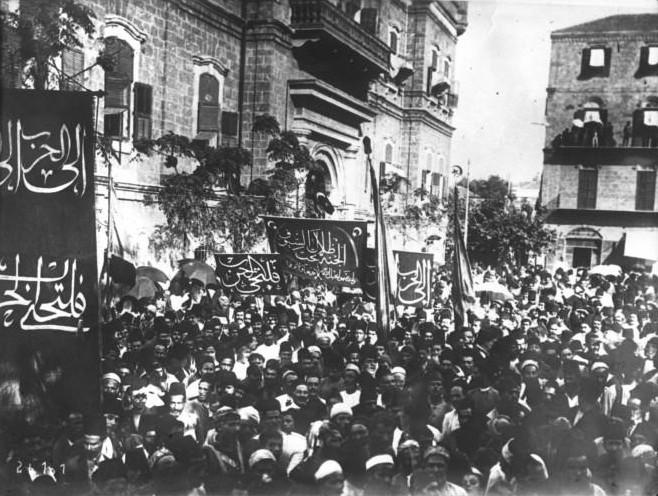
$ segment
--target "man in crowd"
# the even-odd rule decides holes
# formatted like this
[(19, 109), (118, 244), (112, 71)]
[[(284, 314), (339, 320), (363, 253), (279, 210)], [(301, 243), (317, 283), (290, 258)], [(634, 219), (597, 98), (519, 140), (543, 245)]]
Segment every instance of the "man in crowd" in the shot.
[[(310, 494), (335, 495), (404, 494), (462, 496), (466, 480), (470, 494), (496, 494), (593, 495), (654, 494), (658, 485), (658, 373), (658, 309), (657, 278), (641, 272), (606, 278), (583, 271), (551, 274), (542, 268), (526, 267), (521, 270), (489, 270), (486, 278), (510, 285), (514, 299), (476, 301), (463, 322), (455, 322), (447, 273), (437, 271), (434, 303), (422, 311), (403, 311), (395, 315), (390, 329), (377, 329), (373, 306), (352, 295), (330, 295), (326, 288), (305, 287), (286, 296), (241, 298), (194, 282), (189, 288), (188, 304), (176, 309), (169, 295), (159, 295), (151, 301), (122, 301), (103, 331), (103, 416), (70, 412), (59, 430), (49, 427), (52, 441), (45, 466), (60, 465), (51, 471), (15, 473), (12, 485), (55, 484), (67, 494), (80, 490), (108, 491), (110, 487), (135, 488), (157, 495), (185, 488), (185, 494)], [(20, 453), (11, 451), (1, 462), (18, 464)]]

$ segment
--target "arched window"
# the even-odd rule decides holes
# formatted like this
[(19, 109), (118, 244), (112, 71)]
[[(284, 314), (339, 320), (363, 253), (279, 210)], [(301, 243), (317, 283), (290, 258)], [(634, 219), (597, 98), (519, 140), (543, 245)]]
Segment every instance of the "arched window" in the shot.
[(385, 156), (384, 161), (389, 164), (393, 164), (393, 146), (390, 142), (385, 145)]
[(451, 67), (452, 63), (451, 59), (448, 55), (444, 60), (443, 67), (443, 74), (445, 79), (450, 79), (451, 75)]
[(199, 81), (199, 91), (197, 132), (217, 132), (219, 129), (219, 116), (220, 108), (219, 97), (220, 85), (218, 79), (209, 73), (200, 74)]
[(439, 49), (435, 47), (433, 47), (431, 51), (431, 59), (430, 66), (434, 71), (438, 70), (439, 60)]
[(389, 30), (389, 46), (393, 54), (397, 55), (399, 50), (399, 30), (395, 27), (391, 27)]
[(128, 118), (130, 106), (130, 95), (133, 78), (134, 52), (132, 48), (127, 42), (116, 37), (107, 37), (105, 41), (105, 52), (112, 60), (112, 69), (105, 72), (104, 127), (105, 136), (119, 138), (127, 138), (127, 127), (124, 120)]

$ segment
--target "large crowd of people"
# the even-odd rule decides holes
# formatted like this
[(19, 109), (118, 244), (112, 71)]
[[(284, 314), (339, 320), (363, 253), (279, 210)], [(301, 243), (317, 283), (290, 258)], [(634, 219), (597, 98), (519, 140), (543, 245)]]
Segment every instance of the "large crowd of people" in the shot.
[[(420, 495), (443, 496), (484, 495), (652, 495), (658, 493), (658, 324), (657, 278), (641, 271), (601, 277), (582, 269), (550, 273), (541, 268), (479, 270), (477, 277), (502, 283), (511, 293), (482, 294), (470, 308), (467, 321), (456, 327), (448, 273), (436, 272), (433, 308), (397, 308), (391, 330), (377, 329), (374, 304), (316, 285), (283, 296), (239, 298), (192, 281), (183, 299), (162, 292), (149, 299), (120, 298), (108, 309), (103, 327), (103, 410), (97, 415), (68, 412), (65, 422), (49, 439), (28, 438), (20, 449), (2, 453), (0, 483), (14, 494), (220, 495)], [(44, 468), (30, 466), (22, 451), (40, 450)]]

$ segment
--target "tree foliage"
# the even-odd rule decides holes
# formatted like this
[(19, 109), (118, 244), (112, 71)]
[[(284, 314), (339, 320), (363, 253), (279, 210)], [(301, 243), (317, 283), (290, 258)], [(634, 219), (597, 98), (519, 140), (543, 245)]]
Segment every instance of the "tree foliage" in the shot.
[(269, 189), (264, 190), (268, 193), (268, 204), (277, 215), (284, 215), (314, 217), (323, 216), (322, 209), (317, 206), (315, 200), (315, 194), (319, 191), (324, 192), (324, 170), (321, 166), (312, 156), (308, 148), (300, 142), (296, 134), (291, 131), (282, 131), (276, 119), (269, 115), (263, 115), (256, 118), (253, 127), (255, 131), (269, 136), (270, 140), (266, 151), (269, 161), (273, 163), (268, 176)]
[[(505, 263), (519, 265), (526, 264), (531, 253), (539, 254), (554, 241), (555, 233), (544, 226), (545, 211), (536, 209), (527, 204), (517, 207), (511, 202), (507, 182), (495, 175), (486, 179), (471, 182), (471, 190), (477, 197), (469, 202), (468, 244), (467, 248), (472, 263), (495, 266)], [(458, 213), (463, 228), (464, 206), (464, 198), (460, 198)], [(450, 218), (452, 226), (454, 214), (454, 208), (450, 208)]]
[(50, 87), (51, 76), (56, 68), (54, 61), (65, 48), (82, 48), (84, 37), (91, 37), (95, 32), (95, 14), (90, 8), (73, 0), (31, 0), (27, 2), (21, 2), (18, 12), (2, 12), (4, 53), (1, 71), (6, 74), (22, 74), (22, 84), (38, 89), (46, 89)]
[(301, 181), (296, 174), (306, 174), (317, 167), (307, 148), (302, 146), (294, 133), (280, 131), (278, 122), (270, 116), (262, 116), (255, 121), (254, 130), (269, 136), (268, 157), (275, 164), (267, 178), (256, 178), (244, 189), (241, 184), (242, 169), (252, 162), (251, 152), (239, 147), (200, 147), (186, 137), (171, 132), (155, 140), (143, 140), (135, 145), (141, 154), (162, 157), (165, 167), (174, 171), (163, 179), (162, 188), (152, 200), (158, 204), (166, 219), (166, 226), (159, 226), (150, 240), (153, 248), (175, 247), (184, 252), (189, 251), (192, 242), (216, 249), (221, 244), (227, 244), (233, 252), (246, 252), (264, 238), (264, 225), (260, 217), (265, 214), (287, 215), (301, 213), (303, 207), (290, 200), (290, 195), (298, 191)]

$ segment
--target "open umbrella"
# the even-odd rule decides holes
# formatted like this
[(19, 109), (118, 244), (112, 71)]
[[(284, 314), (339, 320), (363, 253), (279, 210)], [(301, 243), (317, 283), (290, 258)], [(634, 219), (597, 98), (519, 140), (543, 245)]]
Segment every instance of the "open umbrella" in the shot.
[(153, 298), (157, 292), (162, 291), (159, 285), (151, 279), (145, 276), (138, 276), (136, 279), (135, 285), (129, 290), (127, 294), (131, 296), (134, 296), (137, 300), (141, 300), (143, 298)]
[(146, 277), (154, 282), (159, 283), (165, 283), (169, 281), (169, 277), (161, 270), (154, 267), (146, 266), (141, 266), (136, 268), (136, 277)]
[(191, 280), (195, 280), (200, 282), (205, 286), (213, 284), (217, 284), (217, 278), (214, 269), (206, 263), (195, 260), (190, 260), (186, 259), (179, 261), (179, 269), (172, 278), (169, 287), (170, 292), (177, 295), (181, 295), (187, 288)]
[(214, 269), (209, 265), (203, 262), (195, 260), (188, 261), (186, 260), (180, 267), (179, 273), (182, 271), (187, 279), (195, 279), (201, 282), (205, 285), (217, 283), (217, 278)]
[(489, 301), (499, 300), (500, 301), (506, 301), (513, 300), (514, 297), (507, 287), (495, 281), (487, 281), (475, 286), (475, 292), (482, 300)]
[(593, 267), (589, 270), (589, 274), (592, 275), (597, 274), (605, 277), (610, 276), (620, 277), (622, 273), (622, 269), (619, 265), (611, 264), (607, 265), (598, 265)]

